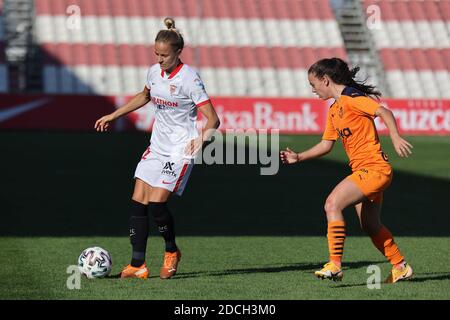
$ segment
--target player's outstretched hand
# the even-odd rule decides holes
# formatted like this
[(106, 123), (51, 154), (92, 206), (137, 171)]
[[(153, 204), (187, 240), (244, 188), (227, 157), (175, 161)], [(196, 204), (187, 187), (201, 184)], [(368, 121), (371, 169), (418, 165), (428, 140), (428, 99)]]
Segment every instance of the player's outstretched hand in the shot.
[(399, 136), (395, 138), (392, 138), (392, 142), (395, 149), (395, 150), (400, 157), (407, 157), (412, 153), (411, 149), (414, 147), (411, 144)]
[(282, 151), (280, 151), (280, 157), (281, 161), (285, 164), (292, 164), (298, 162), (298, 154), (287, 147), (286, 150)]
[(98, 131), (102, 132), (107, 131), (110, 124), (113, 120), (113, 118), (110, 114), (102, 117), (95, 122), (94, 128)]

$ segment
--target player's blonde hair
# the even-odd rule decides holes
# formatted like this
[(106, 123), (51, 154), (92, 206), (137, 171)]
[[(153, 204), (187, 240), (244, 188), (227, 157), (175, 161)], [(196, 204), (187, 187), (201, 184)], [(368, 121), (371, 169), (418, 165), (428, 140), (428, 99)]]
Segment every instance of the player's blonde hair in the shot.
[(166, 25), (167, 29), (168, 30), (160, 30), (157, 35), (155, 39), (155, 42), (165, 42), (170, 44), (175, 51), (184, 49), (184, 41), (183, 37), (179, 31), (179, 30), (175, 28), (175, 22), (173, 18), (167, 17), (164, 20), (164, 24)]

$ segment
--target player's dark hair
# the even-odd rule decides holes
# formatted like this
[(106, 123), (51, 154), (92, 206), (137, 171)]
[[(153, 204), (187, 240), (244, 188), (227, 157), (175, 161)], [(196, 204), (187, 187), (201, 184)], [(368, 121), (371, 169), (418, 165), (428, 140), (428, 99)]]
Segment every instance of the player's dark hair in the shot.
[(326, 75), (329, 77), (337, 84), (353, 87), (354, 88), (365, 93), (366, 95), (375, 97), (378, 100), (381, 96), (381, 92), (377, 91), (375, 86), (365, 84), (367, 79), (363, 81), (358, 81), (354, 79), (360, 68), (356, 67), (351, 70), (346, 62), (339, 58), (334, 57), (330, 58), (322, 59), (316, 62), (309, 68), (308, 73), (313, 75), (320, 79)]
[(170, 44), (175, 51), (179, 50), (184, 48), (184, 41), (183, 37), (180, 33), (175, 27), (175, 22), (172, 18), (168, 17), (164, 18), (164, 22), (167, 28), (167, 30), (160, 30), (157, 35), (155, 39), (155, 42), (165, 42)]

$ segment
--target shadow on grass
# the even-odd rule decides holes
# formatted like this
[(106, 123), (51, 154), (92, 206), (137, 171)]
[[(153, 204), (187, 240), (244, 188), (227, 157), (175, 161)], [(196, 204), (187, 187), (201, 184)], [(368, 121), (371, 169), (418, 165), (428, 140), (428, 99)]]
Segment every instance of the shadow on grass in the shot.
[[(275, 273), (297, 271), (307, 271), (312, 273), (314, 271), (322, 268), (324, 264), (312, 263), (295, 263), (291, 264), (276, 266), (266, 266), (260, 267), (232, 269), (228, 269), (220, 271), (202, 271), (185, 273), (181, 273), (177, 274), (176, 278), (210, 277), (219, 276), (229, 276), (245, 274), (268, 273)], [(354, 269), (364, 267), (373, 264), (377, 264), (381, 261), (373, 262), (375, 261), (358, 261), (356, 262), (348, 262), (343, 269)]]
[(412, 279), (408, 280), (411, 282), (423, 282), (435, 280), (450, 280), (450, 273), (446, 272), (448, 273), (424, 273), (414, 274)]
[[(148, 143), (149, 135), (141, 133), (113, 134), (79, 133), (8, 133), (2, 132), (2, 167), (7, 169), (2, 172), (0, 200), (2, 219), (0, 234), (4, 236), (126, 236), (128, 232), (129, 209), (135, 167)], [(270, 176), (260, 176), (260, 167), (256, 165), (195, 165), (183, 197), (173, 197), (169, 204), (175, 218), (177, 234), (181, 236), (322, 236), (326, 234), (326, 221), (323, 205), (327, 195), (339, 181), (350, 173), (346, 164), (323, 160), (316, 160), (292, 166), (281, 166), (278, 174)], [(395, 170), (392, 186), (385, 192), (382, 220), (395, 236), (449, 236), (450, 217), (447, 204), (443, 199), (447, 199), (450, 191), (450, 181), (411, 174)], [(354, 209), (345, 210), (349, 236), (362, 236)], [(151, 221), (151, 234), (157, 235), (157, 229)]]

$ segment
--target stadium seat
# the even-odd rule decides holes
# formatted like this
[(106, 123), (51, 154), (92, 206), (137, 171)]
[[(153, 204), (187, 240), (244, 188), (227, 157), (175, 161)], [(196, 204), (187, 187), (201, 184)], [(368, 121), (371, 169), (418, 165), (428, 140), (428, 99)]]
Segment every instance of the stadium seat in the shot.
[(74, 74), (67, 65), (63, 65), (58, 68), (59, 73), (59, 77), (58, 77), (60, 81), (59, 88), (59, 93), (68, 94), (74, 93), (75, 91), (75, 76)]
[[(99, 0), (94, 2), (86, 0), (74, 1), (83, 8), (81, 30), (72, 31), (65, 27), (67, 19), (66, 2), (41, 0), (36, 2), (36, 33), (38, 43), (45, 48), (51, 48), (53, 59), (45, 62), (46, 74), (43, 78), (51, 83), (44, 85), (49, 91), (61, 90), (79, 93), (91, 92), (97, 94), (130, 94), (142, 89), (149, 65), (155, 62), (153, 43), (158, 31), (165, 28), (162, 20), (163, 16), (174, 16), (177, 27), (184, 36), (186, 46), (182, 56), (183, 61), (200, 71), (210, 95), (244, 95), (293, 96), (302, 92), (310, 96), (308, 84), (298, 84), (297, 79), (301, 73), (304, 80), (305, 69), (321, 55), (339, 53), (345, 58), (345, 51), (339, 29), (327, 0), (304, 1), (288, 0), (275, 4), (270, 0), (230, 0), (206, 1), (201, 8), (196, 0), (177, 1), (170, 3), (153, 0), (144, 1), (132, 0)], [(56, 84), (50, 80), (49, 74), (55, 74)], [(109, 78), (118, 74), (120, 79), (116, 81)], [(79, 53), (72, 55), (70, 50), (75, 48)], [(93, 90), (87, 90), (85, 86), (91, 86)]]
[[(448, 96), (447, 81), (450, 68), (440, 61), (446, 61), (445, 52), (450, 47), (450, 42), (448, 26), (449, 16), (448, 10), (450, 10), (449, 1), (428, 1), (414, 0), (404, 1), (400, 0), (384, 1), (364, 0), (365, 7), (371, 4), (376, 4), (380, 6), (383, 16), (380, 30), (371, 30), (377, 47), (380, 52), (380, 56), (385, 68), (387, 81), (393, 96), (394, 97), (439, 98)], [(399, 81), (405, 81), (404, 85), (397, 83)]]
[(106, 82), (106, 74), (105, 67), (100, 65), (92, 65), (91, 68), (91, 78), (89, 83), (91, 86), (93, 93), (96, 94), (106, 93), (107, 89)]
[(236, 67), (231, 69), (231, 80), (233, 84), (233, 91), (232, 96), (243, 96), (247, 95), (246, 84), (246, 70), (240, 67)]
[(99, 38), (100, 42), (98, 43), (116, 43), (115, 27), (114, 24), (113, 18), (105, 16), (102, 16), (97, 18), (97, 25), (99, 32), (101, 35)]
[(103, 38), (103, 32), (100, 32), (100, 29), (98, 17), (88, 16), (82, 19), (83, 28), (85, 32), (85, 43), (92, 43), (96, 44), (101, 43), (101, 42)]
[(105, 93), (109, 95), (120, 94), (124, 94), (133, 95), (142, 89), (137, 86), (135, 82), (136, 80), (136, 75), (132, 73), (127, 75), (124, 71), (124, 67), (120, 68), (112, 65), (105, 67)]
[(91, 93), (90, 84), (89, 85), (90, 79), (90, 70), (89, 66), (85, 65), (77, 65), (79, 66), (75, 66), (71, 69), (75, 77), (74, 92), (74, 93), (81, 94), (89, 94)]

